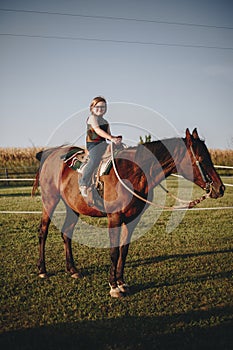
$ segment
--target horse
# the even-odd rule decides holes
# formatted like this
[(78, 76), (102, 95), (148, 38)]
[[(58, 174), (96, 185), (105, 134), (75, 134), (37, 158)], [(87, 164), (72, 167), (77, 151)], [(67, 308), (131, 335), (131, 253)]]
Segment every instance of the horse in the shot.
[[(132, 234), (142, 215), (153, 198), (153, 189), (164, 179), (172, 174), (178, 173), (208, 192), (210, 198), (218, 198), (223, 196), (225, 188), (213, 165), (209, 152), (204, 141), (200, 139), (196, 127), (191, 134), (187, 127), (185, 138), (179, 138), (175, 137), (146, 143), (121, 150), (115, 160), (115, 169), (111, 168), (108, 175), (100, 177), (103, 184), (103, 202), (104, 210), (96, 205), (90, 205), (81, 195), (78, 185), (78, 173), (70, 168), (60, 159), (65, 150), (64, 146), (48, 149), (37, 155), (40, 164), (33, 192), (40, 184), (43, 207), (38, 236), (39, 240), (39, 257), (38, 264), (39, 276), (43, 278), (48, 277), (45, 260), (45, 246), (50, 222), (55, 209), (61, 199), (65, 203), (66, 215), (62, 229), (62, 234), (66, 259), (66, 270), (73, 278), (80, 278), (81, 274), (75, 264), (72, 251), (72, 234), (80, 214), (95, 217), (107, 217), (110, 248), (110, 271), (109, 276), (110, 296), (115, 297), (121, 297), (129, 294), (130, 290), (124, 278), (124, 269)], [(130, 194), (123, 182), (119, 182), (119, 176), (132, 185)], [(116, 175), (117, 168), (118, 178)]]

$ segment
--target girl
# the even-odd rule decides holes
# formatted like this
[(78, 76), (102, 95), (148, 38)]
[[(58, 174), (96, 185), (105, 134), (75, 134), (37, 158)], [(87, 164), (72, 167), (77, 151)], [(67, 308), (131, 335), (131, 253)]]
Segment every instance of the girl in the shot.
[(89, 186), (92, 174), (94, 170), (98, 165), (100, 161), (102, 156), (106, 150), (107, 144), (106, 140), (109, 140), (117, 145), (121, 143), (121, 136), (112, 136), (110, 130), (109, 124), (103, 117), (107, 110), (107, 102), (103, 97), (99, 96), (93, 99), (90, 105), (90, 110), (91, 114), (87, 120), (87, 128), (86, 145), (89, 152), (89, 161), (84, 169), (83, 174), (79, 181), (80, 191), (83, 197), (87, 197), (87, 187)]

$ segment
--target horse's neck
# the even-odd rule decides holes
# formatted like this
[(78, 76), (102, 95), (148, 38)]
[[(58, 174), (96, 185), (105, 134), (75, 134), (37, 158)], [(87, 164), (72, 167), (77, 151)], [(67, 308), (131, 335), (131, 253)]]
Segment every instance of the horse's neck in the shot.
[(163, 179), (167, 177), (171, 174), (177, 172), (176, 168), (176, 164), (179, 164), (184, 156), (186, 149), (183, 139), (175, 138), (160, 141), (156, 141), (144, 144), (141, 151), (139, 151), (138, 156), (144, 164), (148, 163), (148, 173), (150, 176), (150, 186), (151, 188), (155, 186), (160, 183)]
[(176, 172), (176, 164), (179, 164), (184, 156), (186, 148), (182, 139), (174, 139), (170, 139), (148, 143), (139, 146), (130, 150), (121, 151), (118, 156), (121, 159), (116, 159), (116, 164), (120, 178), (128, 179), (132, 184), (134, 188), (141, 192), (149, 190), (153, 188), (161, 182), (165, 178), (171, 174)]

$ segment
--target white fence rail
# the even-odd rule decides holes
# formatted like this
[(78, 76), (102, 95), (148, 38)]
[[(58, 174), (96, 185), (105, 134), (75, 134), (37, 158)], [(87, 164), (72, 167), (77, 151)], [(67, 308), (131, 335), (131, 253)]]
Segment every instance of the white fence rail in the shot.
[[(10, 173), (9, 175), (7, 171), (5, 171), (6, 178), (0, 178), (0, 182), (18, 182), (33, 181), (36, 179), (34, 178), (16, 178), (10, 177)], [(224, 169), (233, 169), (233, 166), (214, 165), (215, 168)], [(228, 184), (224, 183), (225, 186), (233, 187), (233, 184)], [(174, 176), (178, 176), (181, 177), (183, 176), (173, 174)]]
[(18, 181), (16, 182), (21, 181), (33, 181), (36, 179), (34, 178), (7, 178), (5, 179), (0, 179), (0, 181), (6, 181), (4, 182), (15, 181), (15, 182)]
[(233, 166), (226, 166), (218, 165), (214, 165), (215, 168), (224, 169), (233, 169)]

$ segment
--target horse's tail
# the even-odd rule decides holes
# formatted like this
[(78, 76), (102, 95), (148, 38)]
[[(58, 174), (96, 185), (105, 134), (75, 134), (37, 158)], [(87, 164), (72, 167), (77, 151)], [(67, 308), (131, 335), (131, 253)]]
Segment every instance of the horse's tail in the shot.
[(36, 154), (36, 159), (40, 162), (40, 166), (36, 174), (36, 176), (33, 185), (31, 193), (32, 196), (35, 196), (35, 194), (39, 186), (39, 183), (40, 171), (44, 163), (44, 162), (49, 155), (54, 152), (57, 148), (52, 148), (44, 150), (43, 150), (37, 153)]
[(51, 154), (55, 151), (61, 147), (53, 147), (55, 148), (50, 148), (45, 150), (39, 151), (41, 152), (36, 153), (36, 158), (39, 162), (40, 160), (40, 168), (42, 168), (44, 162), (50, 154)]
[(32, 197), (36, 195), (35, 194), (39, 186), (39, 180), (40, 170), (38, 170), (36, 174), (36, 175), (33, 185), (32, 189), (31, 194)]
[(36, 154), (36, 159), (39, 161), (41, 161), (42, 156), (44, 151), (43, 150), (37, 153)]

